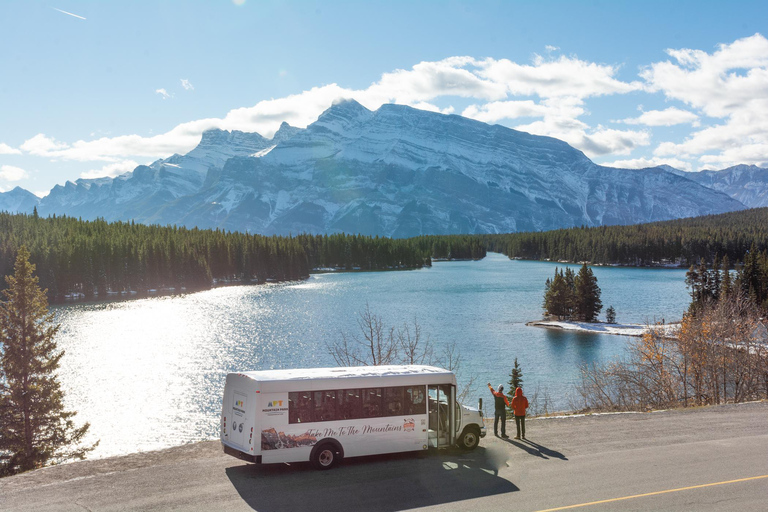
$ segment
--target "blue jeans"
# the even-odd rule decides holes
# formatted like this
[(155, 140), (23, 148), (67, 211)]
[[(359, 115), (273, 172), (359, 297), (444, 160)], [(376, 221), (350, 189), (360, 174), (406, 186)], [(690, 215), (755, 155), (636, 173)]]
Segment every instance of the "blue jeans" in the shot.
[(498, 437), (498, 425), (500, 419), (501, 421), (501, 434), (502, 436), (506, 435), (506, 411), (504, 410), (500, 411), (496, 410), (494, 420), (494, 434)]

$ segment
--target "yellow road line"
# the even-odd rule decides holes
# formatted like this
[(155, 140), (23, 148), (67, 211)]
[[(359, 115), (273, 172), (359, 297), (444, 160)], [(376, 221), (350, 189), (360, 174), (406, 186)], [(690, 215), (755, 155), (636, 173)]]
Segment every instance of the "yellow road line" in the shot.
[(607, 503), (631, 499), (650, 496), (701, 488), (728, 484), (748, 481), (768, 478), (768, 475), (761, 475), (763, 476), (758, 476), (720, 482), (698, 485), (648, 493), (622, 497), (597, 501), (542, 510), (537, 512), (551, 512), (582, 507)]

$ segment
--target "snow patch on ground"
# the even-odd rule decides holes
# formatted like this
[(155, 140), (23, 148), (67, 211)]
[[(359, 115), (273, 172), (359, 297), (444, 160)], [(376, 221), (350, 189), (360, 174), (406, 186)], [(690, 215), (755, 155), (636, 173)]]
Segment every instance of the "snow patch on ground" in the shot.
[(668, 337), (675, 337), (681, 324), (677, 323), (650, 326), (643, 324), (615, 324), (560, 321), (551, 321), (544, 320), (526, 323), (531, 326), (551, 328), (603, 334), (611, 334), (615, 335), (640, 337), (651, 329), (660, 329)]

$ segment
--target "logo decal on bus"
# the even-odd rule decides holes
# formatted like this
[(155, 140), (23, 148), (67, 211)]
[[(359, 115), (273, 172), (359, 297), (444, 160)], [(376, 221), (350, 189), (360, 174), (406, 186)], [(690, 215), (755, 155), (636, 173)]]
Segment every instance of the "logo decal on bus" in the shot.
[(415, 423), (413, 418), (406, 418), (405, 420), (404, 418), (403, 430), (407, 432), (411, 432), (415, 430)]
[(268, 408), (277, 407), (283, 407), (283, 400), (276, 400), (268, 402)]

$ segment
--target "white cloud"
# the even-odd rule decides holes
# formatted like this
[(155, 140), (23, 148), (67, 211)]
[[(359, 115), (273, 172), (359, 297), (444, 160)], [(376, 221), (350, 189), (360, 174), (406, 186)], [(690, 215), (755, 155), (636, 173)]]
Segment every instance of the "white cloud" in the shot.
[(20, 147), (21, 150), (30, 154), (38, 156), (48, 156), (54, 152), (64, 150), (69, 146), (65, 143), (59, 142), (52, 138), (40, 133), (22, 143)]
[(662, 110), (654, 110), (643, 112), (639, 117), (633, 118), (629, 118), (619, 121), (624, 123), (633, 125), (640, 124), (648, 126), (669, 126), (688, 123), (697, 123), (698, 119), (697, 115), (689, 111), (683, 110), (673, 107)]
[(140, 164), (132, 160), (125, 160), (118, 162), (108, 164), (99, 169), (94, 169), (81, 173), (79, 177), (86, 179), (92, 179), (104, 177), (108, 177), (112, 178), (133, 170)]
[(495, 123), (504, 119), (513, 119), (521, 117), (544, 117), (549, 111), (548, 107), (537, 103), (532, 100), (511, 100), (509, 101), (501, 101), (491, 102), (481, 105), (470, 105), (462, 112), (462, 116), (488, 123)]
[(4, 143), (0, 143), (0, 155), (21, 154), (20, 150), (12, 147)]
[(547, 52), (551, 52), (558, 51), (560, 48), (556, 46), (551, 45), (547, 45), (546, 44), (545, 49)]
[(601, 164), (608, 167), (612, 167), (628, 169), (639, 169), (667, 165), (683, 171), (692, 171), (693, 169), (691, 163), (683, 160), (672, 158), (636, 158), (634, 159), (629, 159), (617, 160), (610, 162), (605, 162)]
[(191, 84), (189, 80), (185, 79), (180, 79), (182, 87), (186, 90), (194, 90), (194, 86)]
[(28, 172), (21, 168), (9, 165), (2, 165), (0, 168), (0, 179), (11, 182), (18, 181), (29, 177)]
[(693, 132), (682, 142), (665, 142), (659, 145), (654, 152), (655, 156), (672, 156), (687, 159), (697, 159), (702, 165), (726, 167), (740, 163), (763, 164), (768, 160), (768, 39), (758, 34), (721, 45), (712, 53), (692, 49), (666, 50), (675, 62), (667, 61), (655, 63), (645, 69), (640, 75), (647, 81), (647, 90), (661, 92), (668, 98), (678, 100), (701, 110), (708, 116), (723, 119), (723, 123), (707, 126)]
[(663, 92), (667, 98), (680, 100), (694, 107), (702, 109), (709, 117), (725, 117), (750, 106), (755, 101), (765, 98), (768, 81), (768, 39), (759, 34), (741, 39), (731, 44), (721, 44), (716, 52), (709, 54), (700, 50), (682, 49), (678, 50), (670, 49), (666, 51), (676, 62), (665, 61), (652, 64), (640, 73), (646, 81), (648, 90)]
[(557, 59), (549, 60), (537, 55), (533, 65), (522, 65), (506, 59), (497, 60), (488, 59), (476, 63), (480, 68), (479, 75), (495, 83), (504, 84), (510, 93), (514, 95), (537, 96), (544, 98), (568, 97), (582, 99), (591, 97), (614, 94), (622, 94), (641, 89), (642, 85), (638, 82), (627, 83), (614, 78), (620, 67), (583, 61), (573, 57), (562, 56)]
[(160, 94), (163, 100), (174, 97), (173, 96), (173, 95), (168, 93), (165, 88), (158, 88), (160, 89), (156, 89), (155, 93)]

